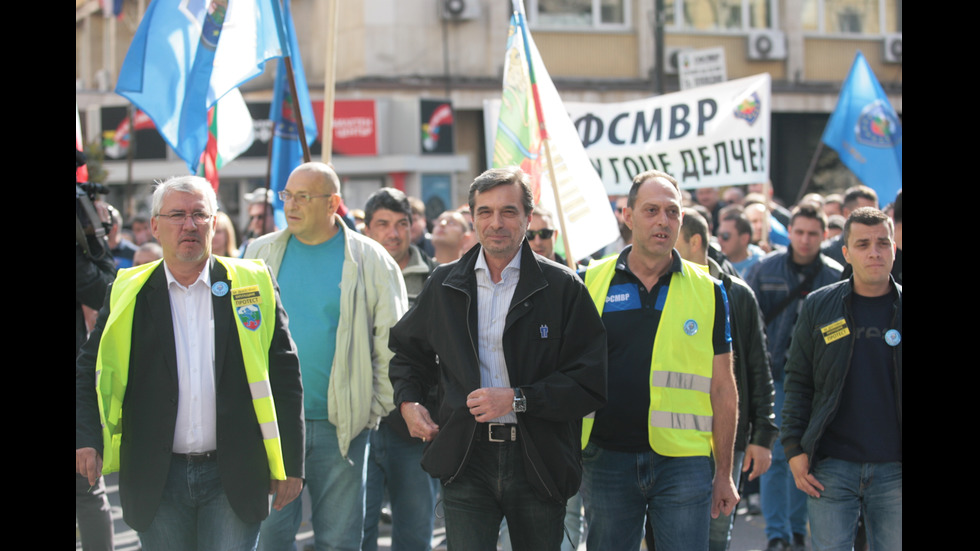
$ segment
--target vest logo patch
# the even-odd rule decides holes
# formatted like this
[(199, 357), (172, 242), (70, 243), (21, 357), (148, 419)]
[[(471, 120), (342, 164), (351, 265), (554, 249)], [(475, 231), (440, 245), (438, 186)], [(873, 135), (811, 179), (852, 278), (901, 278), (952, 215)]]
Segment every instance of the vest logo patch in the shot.
[(829, 344), (851, 334), (844, 318), (843, 317), (819, 328), (826, 344)]
[(603, 312), (627, 311), (641, 308), (638, 288), (636, 284), (631, 283), (609, 286), (605, 302)]
[(258, 306), (251, 304), (243, 306), (236, 306), (235, 309), (239, 319), (244, 327), (252, 331), (258, 330), (262, 322), (261, 316), (261, 312)]

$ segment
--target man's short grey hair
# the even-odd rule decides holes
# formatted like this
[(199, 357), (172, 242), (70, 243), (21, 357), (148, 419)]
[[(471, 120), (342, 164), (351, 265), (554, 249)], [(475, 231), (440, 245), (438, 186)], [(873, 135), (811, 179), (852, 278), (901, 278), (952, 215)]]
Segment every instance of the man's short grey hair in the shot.
[(523, 170), (515, 166), (491, 169), (484, 172), (473, 181), (469, 189), (468, 202), (471, 212), (475, 214), (475, 199), (477, 193), (482, 193), (501, 185), (518, 184), (521, 190), (523, 213), (524, 217), (530, 215), (534, 208), (533, 196), (530, 186), (530, 178)]
[(152, 199), (151, 215), (155, 216), (159, 215), (163, 200), (166, 195), (172, 192), (199, 193), (203, 195), (208, 206), (208, 214), (214, 215), (218, 211), (216, 195), (209, 182), (203, 178), (196, 176), (181, 176), (179, 177), (173, 177), (163, 182), (159, 182), (153, 192)]
[(539, 205), (534, 208), (533, 214), (540, 217), (546, 223), (549, 228), (554, 229), (555, 225), (554, 217), (551, 211)]

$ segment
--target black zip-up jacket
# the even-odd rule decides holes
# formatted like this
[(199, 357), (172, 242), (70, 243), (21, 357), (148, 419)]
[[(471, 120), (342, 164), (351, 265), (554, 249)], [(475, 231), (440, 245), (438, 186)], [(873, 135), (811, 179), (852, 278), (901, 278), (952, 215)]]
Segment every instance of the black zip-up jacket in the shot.
[[(786, 367), (785, 396), (781, 441), (788, 459), (803, 453), (808, 454), (810, 470), (816, 465), (814, 453), (827, 426), (836, 414), (853, 351), (854, 325), (852, 311), (853, 277), (821, 288), (807, 296), (797, 323)], [(902, 339), (891, 350), (895, 372), (895, 388), (899, 430), (902, 428)], [(902, 324), (902, 286), (892, 281), (894, 302), (892, 316), (889, 329), (895, 329), (904, 336)], [(820, 329), (840, 319), (844, 320), (852, 333), (827, 344)]]
[(749, 443), (771, 449), (778, 435), (773, 409), (774, 389), (762, 316), (754, 292), (743, 280), (722, 271), (719, 265), (709, 258), (709, 274), (722, 281), (729, 298), (735, 376), (739, 400), (739, 412), (734, 449), (743, 452)]
[[(561, 503), (579, 491), (582, 473), (581, 450), (581, 419), (605, 404), (607, 356), (605, 329), (584, 284), (571, 270), (534, 254), (526, 242), (521, 247), (520, 277), (506, 319), (502, 345), (511, 385), (521, 388), (527, 400), (527, 411), (517, 416), (527, 478), (542, 499)], [(472, 449), (477, 423), (466, 407), (467, 395), (481, 386), (477, 347), (477, 288), (474, 268), (482, 247), (476, 246), (458, 261), (436, 268), (413, 307), (390, 332), (389, 347), (396, 353), (389, 366), (396, 407), (405, 402), (422, 402), (430, 387), (438, 384), (441, 398), (433, 419), (441, 431), (426, 448), (422, 460), (422, 468), (448, 486), (462, 473)]]

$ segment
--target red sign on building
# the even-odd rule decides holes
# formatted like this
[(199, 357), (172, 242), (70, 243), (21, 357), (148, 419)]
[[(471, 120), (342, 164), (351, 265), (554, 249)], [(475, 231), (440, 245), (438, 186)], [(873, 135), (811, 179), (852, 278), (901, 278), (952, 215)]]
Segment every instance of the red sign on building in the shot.
[[(373, 156), (378, 154), (377, 116), (374, 100), (335, 100), (334, 105), (333, 132), (333, 143), (332, 152), (341, 155)], [(313, 107), (318, 120), (323, 120), (323, 100), (313, 102)]]

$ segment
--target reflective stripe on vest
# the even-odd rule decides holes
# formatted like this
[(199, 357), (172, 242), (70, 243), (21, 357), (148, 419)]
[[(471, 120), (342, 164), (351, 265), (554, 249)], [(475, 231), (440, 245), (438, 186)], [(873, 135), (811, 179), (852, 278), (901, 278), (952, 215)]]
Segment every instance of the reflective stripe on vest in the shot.
[[(664, 456), (708, 456), (711, 451), (712, 412), (710, 398), (710, 388), (714, 353), (713, 344), (713, 326), (715, 311), (715, 294), (712, 279), (691, 264), (682, 260), (682, 272), (672, 275), (652, 352), (650, 382), (651, 397), (649, 415), (648, 436), (651, 449)], [(618, 259), (616, 255), (590, 264), (584, 281), (601, 316)], [(587, 445), (594, 421), (591, 415), (583, 420), (582, 448)], [(688, 335), (683, 326), (690, 320), (697, 322), (698, 329), (694, 335)]]
[[(279, 480), (286, 479), (274, 403), (268, 378), (268, 353), (274, 333), (276, 309), (274, 288), (265, 265), (259, 260), (244, 260), (214, 257), (226, 268), (232, 295), (231, 305), (240, 343), (253, 406), (262, 435), (270, 470), (270, 477)], [(104, 446), (103, 455), (103, 474), (119, 471), (119, 452), (122, 430), (122, 409), (128, 375), (132, 336), (132, 328), (136, 297), (148, 278), (159, 265), (159, 261), (150, 264), (119, 271), (110, 296), (110, 313), (100, 343), (96, 369), (99, 406), (103, 427)], [(249, 300), (249, 306), (258, 308), (262, 321), (256, 329), (249, 329), (240, 316), (234, 299), (235, 290), (253, 286), (258, 287), (258, 300)]]

